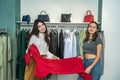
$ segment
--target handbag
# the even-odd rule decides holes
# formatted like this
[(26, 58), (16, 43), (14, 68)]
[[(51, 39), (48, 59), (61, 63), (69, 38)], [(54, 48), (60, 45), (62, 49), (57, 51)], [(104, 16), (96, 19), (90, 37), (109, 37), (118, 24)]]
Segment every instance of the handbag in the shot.
[(71, 14), (61, 14), (61, 22), (71, 22), (70, 17), (71, 19)]
[(22, 20), (23, 21), (25, 21), (29, 23), (31, 20), (30, 15), (23, 15)]
[(40, 13), (40, 15), (38, 15), (38, 19), (43, 21), (46, 22), (50, 22), (49, 16), (46, 11), (42, 10)]
[(91, 10), (87, 10), (86, 13), (86, 15), (84, 17), (84, 22), (93, 22), (94, 20), (94, 16), (92, 14)]

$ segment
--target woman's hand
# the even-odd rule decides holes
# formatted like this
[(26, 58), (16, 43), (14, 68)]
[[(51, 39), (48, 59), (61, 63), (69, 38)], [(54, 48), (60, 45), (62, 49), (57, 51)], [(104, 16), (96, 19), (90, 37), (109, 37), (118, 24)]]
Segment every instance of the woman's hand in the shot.
[(78, 56), (79, 59), (80, 57), (83, 61), (83, 56)]
[(91, 72), (92, 68), (90, 66), (86, 68), (85, 73), (89, 74)]
[(60, 58), (54, 55), (53, 54), (53, 59), (58, 60), (60, 60)]

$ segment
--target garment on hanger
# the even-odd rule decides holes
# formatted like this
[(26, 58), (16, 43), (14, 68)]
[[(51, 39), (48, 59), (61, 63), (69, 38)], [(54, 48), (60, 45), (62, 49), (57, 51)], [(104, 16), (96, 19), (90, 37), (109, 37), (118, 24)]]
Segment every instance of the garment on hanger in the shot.
[(78, 31), (75, 32), (76, 40), (76, 44), (77, 52), (77, 56), (80, 56), (80, 36)]
[(18, 43), (17, 48), (17, 56), (16, 69), (16, 78), (20, 80), (24, 80), (25, 64), (24, 55), (25, 55), (28, 43), (28, 37), (30, 36), (29, 31), (30, 30), (24, 29), (20, 31), (17, 38), (17, 45)]
[(69, 30), (65, 30), (64, 33), (64, 45), (65, 43), (64, 48), (64, 58), (67, 58), (72, 57), (72, 45), (73, 37), (73, 33)]
[(2, 77), (4, 77), (4, 73), (3, 60), (3, 46), (1, 45), (3, 45), (2, 41), (2, 37), (0, 35), (0, 80), (1, 80), (5, 79)]
[(36, 63), (35, 72), (35, 77), (41, 78), (45, 78), (47, 75), (51, 73), (56, 74), (70, 74), (77, 73), (83, 77), (84, 77), (85, 80), (92, 80), (92, 78), (90, 74), (88, 74), (84, 73), (85, 69), (84, 64), (83, 64), (81, 59), (76, 57), (64, 59), (58, 60), (56, 60), (44, 58), (41, 56), (40, 55), (39, 51), (36, 46), (37, 45), (32, 44), (29, 48), (29, 50), (25, 56), (25, 60), (27, 65), (29, 65), (30, 60), (30, 56), (31, 54)]
[[(7, 71), (8, 73), (7, 73), (8, 74), (8, 80), (11, 80), (11, 63), (10, 62), (11, 62), (12, 57), (11, 57), (11, 42), (10, 42), (10, 37), (8, 35), (6, 36), (6, 34), (5, 35), (4, 34), (0, 35), (0, 57), (1, 57), (1, 61), (0, 61), (1, 63), (0, 63), (0, 80), (6, 80), (7, 75), (6, 75), (6, 68), (8, 66), (8, 71)], [(8, 54), (8, 58), (6, 59), (7, 54)], [(7, 51), (7, 48), (8, 48), (8, 51)], [(7, 43), (5, 42), (8, 41)], [(8, 60), (8, 61), (5, 60)], [(8, 53), (6, 54), (6, 53)], [(7, 43), (8, 43), (8, 44)], [(7, 46), (8, 45), (8, 46)], [(7, 63), (6, 63), (7, 62)], [(7, 64), (7, 65), (6, 65)]]
[(80, 53), (80, 45), (79, 41), (80, 41), (79, 35), (79, 31), (76, 35), (77, 30), (65, 30), (64, 33), (64, 45), (65, 43), (64, 48), (64, 58), (75, 57), (79, 55)]
[(64, 56), (64, 38), (62, 28), (61, 31), (59, 35), (59, 49), (58, 52), (59, 50), (58, 54), (59, 52), (59, 57), (62, 59)]
[(76, 30), (71, 31), (73, 32), (72, 43), (72, 57), (76, 57), (77, 55), (77, 45), (76, 42), (77, 44), (76, 39), (76, 35), (75, 34)]
[(50, 42), (49, 51), (54, 54), (54, 55), (59, 56), (58, 51), (58, 34), (57, 30), (53, 30), (53, 28), (49, 34), (50, 38)]
[(85, 35), (85, 31), (81, 31), (80, 34), (80, 55), (83, 55), (83, 47), (82, 49), (84, 38), (85, 40), (86, 33)]

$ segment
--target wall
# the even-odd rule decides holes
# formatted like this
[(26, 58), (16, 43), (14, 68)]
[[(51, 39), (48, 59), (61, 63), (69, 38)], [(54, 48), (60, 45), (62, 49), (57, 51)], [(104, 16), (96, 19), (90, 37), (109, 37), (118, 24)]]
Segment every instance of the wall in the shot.
[(71, 1), (67, 0), (34, 0), (36, 1), (32, 0), (21, 0), (21, 18), (24, 15), (28, 14), (32, 17), (31, 18), (33, 22), (37, 17), (38, 14), (40, 14), (40, 11), (43, 10), (47, 11), (48, 15), (49, 14), (51, 22), (60, 22), (61, 13), (72, 13), (71, 20), (73, 22), (82, 22), (83, 20), (83, 16), (85, 15), (85, 11), (88, 9), (92, 10), (94, 15), (95, 15), (95, 20), (97, 20), (97, 16), (98, 12), (97, 14), (98, 10), (97, 12), (98, 6), (98, 0), (89, 0), (91, 1), (85, 0), (69, 0)]
[(102, 24), (102, 29), (104, 30), (105, 36), (106, 45), (105, 46), (105, 68), (104, 75), (103, 75), (101, 80), (120, 80), (120, 75), (119, 77), (120, 71), (120, 63), (119, 65), (120, 61), (119, 63), (120, 59), (120, 36), (119, 38), (120, 34), (120, 10), (119, 8), (120, 4), (120, 0), (103, 0), (103, 9)]
[[(14, 0), (8, 1), (10, 0), (0, 0), (0, 28), (3, 27), (4, 27), (8, 28), (9, 32), (11, 32), (10, 36), (13, 38), (12, 39), (12, 41), (14, 36), (11, 36), (11, 35), (15, 35), (15, 1)], [(6, 5), (8, 6), (5, 6)], [(8, 15), (8, 13), (9, 13), (9, 14)]]
[(0, 0), (0, 28), (7, 28), (8, 29), (8, 33), (11, 39), (11, 41), (12, 45), (11, 43), (12, 49), (12, 56), (13, 54), (13, 50), (15, 35), (15, 0), (10, 0), (12, 1), (8, 0)]
[[(11, 39), (11, 44), (12, 54), (12, 58), (14, 59), (14, 56), (13, 55), (15, 54), (15, 50), (17, 50), (13, 47), (15, 47), (15, 43), (16, 31), (16, 20), (20, 20), (20, 0), (0, 0), (0, 28), (7, 28), (8, 29), (8, 33)], [(12, 59), (11, 65), (12, 63), (11, 67), (13, 68), (12, 71), (13, 69), (12, 76), (15, 75), (15, 70), (14, 72), (15, 68), (15, 60), (13, 60)], [(13, 67), (14, 65), (14, 69)], [(13, 78), (12, 80), (14, 80)]]

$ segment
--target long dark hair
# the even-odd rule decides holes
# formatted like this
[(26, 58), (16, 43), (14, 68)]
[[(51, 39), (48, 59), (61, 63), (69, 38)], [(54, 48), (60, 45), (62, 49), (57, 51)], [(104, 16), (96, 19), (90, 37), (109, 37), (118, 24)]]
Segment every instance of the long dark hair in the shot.
[(31, 33), (31, 37), (32, 35), (36, 35), (38, 38), (39, 33), (38, 26), (39, 21), (40, 22), (44, 24), (46, 28), (46, 31), (44, 32), (45, 36), (45, 40), (48, 46), (49, 46), (50, 41), (49, 40), (48, 32), (46, 24), (45, 25), (44, 21), (38, 19), (37, 18), (34, 22), (33, 28)]
[[(99, 27), (97, 23), (97, 22), (94, 21), (94, 22), (90, 22), (87, 27), (86, 36), (85, 41), (88, 41), (90, 36), (89, 31), (88, 33), (88, 28), (90, 25), (92, 23), (96, 24), (98, 30), (99, 28)], [(92, 37), (93, 37), (93, 41), (95, 41), (98, 36), (98, 31), (96, 31)]]

